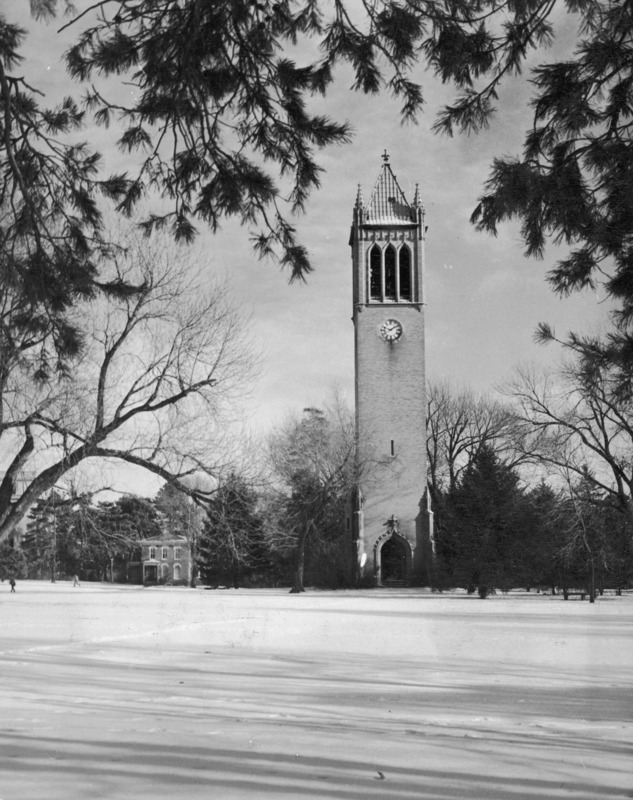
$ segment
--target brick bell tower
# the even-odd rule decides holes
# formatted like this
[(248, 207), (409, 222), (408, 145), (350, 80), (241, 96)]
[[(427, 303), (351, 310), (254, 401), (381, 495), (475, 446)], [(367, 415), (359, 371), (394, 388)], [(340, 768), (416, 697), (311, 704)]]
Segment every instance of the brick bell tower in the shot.
[(360, 487), (352, 501), (348, 523), (353, 539), (352, 551), (358, 583), (381, 586), (421, 584), (430, 581), (432, 552), (432, 526), (426, 488), (426, 397), (424, 309), (424, 265), (425, 217), (417, 185), (412, 204), (407, 201), (389, 164), (387, 153), (368, 203), (364, 203), (359, 186), (350, 238), (353, 268), (353, 320), (355, 332), (355, 385)]

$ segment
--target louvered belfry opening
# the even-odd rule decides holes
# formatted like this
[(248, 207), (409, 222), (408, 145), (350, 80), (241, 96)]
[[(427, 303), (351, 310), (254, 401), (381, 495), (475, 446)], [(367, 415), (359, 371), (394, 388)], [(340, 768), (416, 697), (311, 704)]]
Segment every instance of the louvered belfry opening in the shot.
[(370, 296), (372, 300), (382, 301), (382, 266), (381, 249), (375, 244), (370, 251)]
[(399, 299), (405, 301), (412, 301), (411, 265), (411, 252), (405, 244), (400, 250), (399, 255)]
[(385, 253), (385, 299), (388, 301), (397, 301), (396, 284), (396, 251), (392, 244), (387, 246)]

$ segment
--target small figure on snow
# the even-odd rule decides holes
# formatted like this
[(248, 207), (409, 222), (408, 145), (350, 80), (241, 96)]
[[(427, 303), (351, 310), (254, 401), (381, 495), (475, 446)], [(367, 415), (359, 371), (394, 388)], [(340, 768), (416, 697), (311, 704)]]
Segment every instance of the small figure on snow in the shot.
[(73, 587), (79, 587), (80, 585), (79, 579), (77, 575), (74, 575), (73, 580)]
[(10, 593), (15, 593), (15, 590), (16, 582), (13, 577), (9, 579), (10, 588)]

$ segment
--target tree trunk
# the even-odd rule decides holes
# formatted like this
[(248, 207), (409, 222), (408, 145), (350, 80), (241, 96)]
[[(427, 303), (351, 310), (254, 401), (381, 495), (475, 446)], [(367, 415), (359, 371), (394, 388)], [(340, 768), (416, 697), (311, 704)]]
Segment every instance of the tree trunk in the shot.
[(190, 573), (189, 588), (196, 588), (197, 578), (199, 573), (198, 560), (198, 538), (196, 532), (192, 530), (190, 511), (189, 509), (189, 527), (187, 539), (189, 543), (191, 563)]
[(306, 525), (302, 530), (299, 536), (295, 557), (295, 563), (292, 588), (289, 593), (300, 593), (305, 591), (303, 583), (305, 554), (305, 546), (307, 538), (309, 525)]
[(56, 520), (55, 507), (53, 504), (53, 537), (52, 542), (51, 565), (51, 583), (56, 583), (56, 570), (57, 548), (57, 529)]

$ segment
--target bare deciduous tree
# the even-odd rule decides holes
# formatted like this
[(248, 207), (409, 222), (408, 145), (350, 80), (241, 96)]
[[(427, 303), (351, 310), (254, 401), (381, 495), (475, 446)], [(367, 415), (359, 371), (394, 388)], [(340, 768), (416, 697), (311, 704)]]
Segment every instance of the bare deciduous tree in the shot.
[[(0, 484), (0, 541), (8, 536), (36, 498), (53, 486), (62, 476), (89, 459), (109, 459), (144, 468), (174, 484), (195, 471), (215, 472), (225, 467), (227, 449), (226, 430), (253, 364), (244, 321), (231, 304), (225, 283), (198, 284), (193, 264), (186, 263), (188, 252), (159, 237), (142, 241), (129, 237), (101, 269), (112, 281), (135, 285), (138, 289), (125, 297), (99, 296), (75, 310), (77, 327), (83, 331), (84, 347), (71, 373), (52, 381), (38, 381), (27, 356), (34, 349), (56, 349), (46, 336), (29, 348), (10, 350), (4, 337), (3, 370), (0, 376), (0, 441), (4, 474)], [(185, 492), (201, 500), (203, 492), (180, 485)]]
[(214, 497), (208, 504), (207, 515), (200, 537), (201, 575), (208, 584), (226, 583), (238, 588), (244, 580), (248, 581), (260, 571), (272, 572), (266, 538), (266, 516), (263, 512), (265, 505), (252, 484), (240, 475), (230, 474), (219, 487)]
[(429, 383), (427, 395), (427, 461), (430, 486), (434, 499), (443, 491), (455, 488), (461, 475), (483, 449), (488, 448), (507, 466), (516, 467), (524, 457), (516, 451), (514, 445), (517, 429), (510, 411), (500, 402), (488, 396), (479, 396), (469, 389), (456, 390), (447, 382)]
[(507, 388), (516, 405), (516, 420), (524, 426), (524, 442), (529, 451), (526, 456), (565, 476), (576, 475), (611, 497), (633, 521), (633, 398), (623, 395), (620, 376), (609, 361), (586, 359), (581, 350), (576, 349), (571, 360), (555, 373), (540, 371), (527, 367), (520, 368)]

